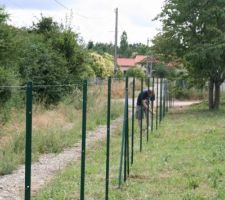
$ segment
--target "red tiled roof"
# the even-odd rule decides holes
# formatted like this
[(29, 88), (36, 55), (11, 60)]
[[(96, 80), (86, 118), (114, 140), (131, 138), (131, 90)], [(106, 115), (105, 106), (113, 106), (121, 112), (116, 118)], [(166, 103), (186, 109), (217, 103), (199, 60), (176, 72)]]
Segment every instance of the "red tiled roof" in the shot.
[(134, 66), (135, 64), (135, 60), (132, 58), (117, 58), (117, 64), (120, 66)]
[(135, 58), (135, 63), (138, 63), (142, 61), (147, 57), (143, 55), (137, 55)]
[(117, 58), (117, 64), (120, 66), (134, 66), (138, 63), (142, 61), (147, 57), (142, 55), (138, 55), (134, 58)]

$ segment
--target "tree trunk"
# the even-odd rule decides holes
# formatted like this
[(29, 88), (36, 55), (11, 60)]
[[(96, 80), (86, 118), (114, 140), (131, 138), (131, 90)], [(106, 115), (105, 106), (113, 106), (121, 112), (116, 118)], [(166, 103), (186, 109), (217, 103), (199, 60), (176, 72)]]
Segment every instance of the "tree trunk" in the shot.
[(216, 81), (215, 84), (215, 94), (214, 105), (214, 109), (219, 109), (220, 101), (220, 85), (219, 81)]
[(208, 96), (208, 102), (209, 110), (212, 110), (214, 107), (214, 82), (211, 78), (209, 81)]

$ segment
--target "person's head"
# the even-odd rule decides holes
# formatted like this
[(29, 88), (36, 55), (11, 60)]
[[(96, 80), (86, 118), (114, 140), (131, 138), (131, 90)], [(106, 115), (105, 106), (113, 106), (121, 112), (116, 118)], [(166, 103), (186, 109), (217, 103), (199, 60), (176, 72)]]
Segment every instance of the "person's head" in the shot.
[(150, 100), (153, 101), (155, 100), (155, 94), (153, 90), (148, 90), (148, 95)]

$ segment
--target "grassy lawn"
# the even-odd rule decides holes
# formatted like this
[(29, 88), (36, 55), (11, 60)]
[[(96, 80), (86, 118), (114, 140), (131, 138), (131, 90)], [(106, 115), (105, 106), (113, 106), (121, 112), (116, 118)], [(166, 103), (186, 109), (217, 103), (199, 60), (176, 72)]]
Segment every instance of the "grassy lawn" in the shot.
[[(145, 199), (176, 200), (182, 199), (187, 200), (201, 200), (206, 199), (225, 200), (225, 194), (225, 109), (221, 107), (221, 111), (213, 112), (207, 111), (207, 104), (203, 104), (192, 106), (188, 108), (177, 108), (172, 110), (163, 121), (158, 131), (153, 132), (147, 144), (144, 138), (143, 152), (139, 154), (138, 130), (136, 129), (135, 151), (134, 164), (131, 168), (131, 173), (128, 180), (121, 189), (118, 189), (118, 179), (119, 157), (121, 142), (121, 126), (111, 139), (110, 182), (110, 199), (114, 200), (121, 199), (130, 199), (141, 200)], [(79, 199), (80, 166), (80, 162), (75, 162), (59, 173), (43, 190), (39, 192), (35, 199), (52, 199), (56, 200), (69, 199)], [(86, 199), (93, 200), (104, 199), (105, 169), (105, 142), (99, 142), (94, 149), (90, 150), (87, 155), (86, 184)]]

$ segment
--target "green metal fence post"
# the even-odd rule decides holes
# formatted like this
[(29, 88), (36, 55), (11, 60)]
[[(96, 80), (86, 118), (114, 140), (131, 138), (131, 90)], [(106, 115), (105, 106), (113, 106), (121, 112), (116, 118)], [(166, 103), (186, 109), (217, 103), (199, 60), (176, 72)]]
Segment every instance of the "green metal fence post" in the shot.
[(165, 79), (163, 79), (163, 117), (165, 117), (166, 105), (166, 90), (165, 83)]
[(127, 119), (128, 115), (127, 111), (128, 105), (128, 77), (126, 77), (125, 84), (125, 113), (124, 117), (125, 127), (125, 131), (124, 136), (125, 134), (124, 149), (124, 182), (126, 182), (127, 178), (128, 165), (127, 160), (128, 162), (128, 140), (127, 136), (128, 130), (128, 117)]
[[(147, 141), (149, 141), (149, 105), (150, 101), (148, 102), (148, 106), (147, 117), (146, 115), (147, 119)], [(150, 88), (150, 78), (148, 78), (147, 80), (148, 92)]]
[(132, 90), (133, 88), (132, 95), (132, 134), (131, 138), (132, 136), (131, 145), (131, 164), (133, 164), (134, 152), (134, 108), (135, 94), (135, 78), (133, 78), (133, 86)]
[(31, 172), (32, 154), (32, 82), (28, 82), (27, 84), (26, 95), (26, 137), (25, 156), (25, 200), (30, 200), (31, 196)]
[(169, 82), (169, 108), (173, 107), (172, 106), (172, 89), (171, 82)]
[[(123, 124), (122, 137), (121, 148), (120, 159), (119, 174), (119, 182), (118, 180), (119, 184), (119, 189), (121, 186), (122, 182), (122, 178), (123, 162), (124, 156), (125, 136), (125, 118), (124, 119)], [(126, 106), (124, 108), (124, 118), (125, 116), (125, 112), (126, 110), (125, 108)], [(126, 102), (124, 103), (126, 104)]]
[(84, 80), (83, 83), (83, 101), (82, 118), (82, 139), (81, 156), (81, 177), (80, 194), (80, 200), (84, 200), (85, 182), (85, 169), (86, 145), (86, 119), (87, 111), (86, 113), (87, 107), (87, 80)]
[[(154, 101), (152, 101), (151, 104), (151, 111), (152, 109), (151, 116), (151, 132), (153, 132), (154, 124), (154, 117), (153, 113), (154, 109)], [(153, 76), (152, 81), (152, 90), (154, 91), (155, 80)]]
[(128, 89), (129, 91), (128, 85), (129, 79), (127, 76), (126, 81), (126, 102), (127, 100), (126, 109), (126, 120), (127, 118), (126, 122), (127, 120), (126, 127), (126, 135), (127, 143), (126, 141), (127, 152), (126, 150), (127, 156), (126, 156), (127, 158), (127, 175), (129, 176), (130, 167), (129, 164), (130, 160), (129, 162), (130, 155), (129, 150), (129, 102), (128, 100), (129, 96)]
[(158, 88), (159, 90), (158, 85), (159, 80), (157, 77), (156, 82), (157, 82), (156, 85), (157, 83), (156, 97), (156, 131), (158, 128), (158, 99), (159, 101)]
[(162, 105), (162, 98), (163, 98), (162, 94), (163, 96), (162, 91), (162, 87), (163, 83), (162, 82), (162, 77), (160, 80), (160, 123), (162, 120), (163, 115), (162, 111), (163, 113), (162, 108), (163, 110)]
[(110, 121), (111, 105), (111, 76), (108, 80), (108, 94), (107, 111), (107, 131), (106, 148), (106, 181), (105, 196), (105, 200), (108, 200), (109, 186), (109, 170), (110, 154)]
[(166, 81), (166, 112), (170, 111), (169, 110), (169, 83), (167, 79)]
[[(142, 128), (143, 122), (142, 118), (143, 114), (143, 106), (141, 102), (141, 118), (140, 133), (140, 153), (142, 150)], [(141, 78), (141, 96), (143, 93), (143, 78)]]

